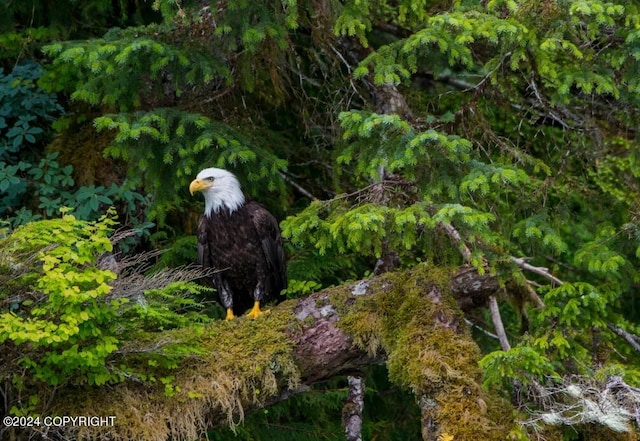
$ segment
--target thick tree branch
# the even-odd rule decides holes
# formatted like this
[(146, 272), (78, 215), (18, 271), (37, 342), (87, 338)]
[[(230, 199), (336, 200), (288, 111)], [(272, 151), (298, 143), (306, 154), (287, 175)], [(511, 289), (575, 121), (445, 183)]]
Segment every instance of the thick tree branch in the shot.
[[(41, 414), (115, 416), (114, 427), (66, 427), (57, 429), (60, 433), (47, 435), (54, 439), (65, 437), (118, 440), (131, 439), (164, 440), (195, 439), (210, 426), (239, 424), (250, 410), (264, 407), (306, 390), (309, 385), (335, 376), (358, 373), (365, 366), (386, 361), (392, 381), (414, 392), (418, 403), (431, 403), (423, 408), (423, 420), (429, 423), (423, 434), (424, 440), (435, 440), (442, 435), (455, 435), (462, 417), (467, 421), (465, 431), (473, 430), (478, 439), (495, 439), (496, 432), (505, 436), (509, 428), (496, 426), (495, 421), (511, 420), (496, 415), (505, 411), (505, 404), (493, 397), (492, 418), (485, 417), (487, 396), (481, 387), (480, 373), (477, 367), (479, 352), (470, 335), (454, 299), (480, 295), (473, 288), (482, 288), (487, 283), (473, 283), (472, 272), (466, 267), (461, 270), (464, 276), (425, 266), (420, 266), (410, 271), (386, 274), (351, 285), (325, 290), (303, 299), (289, 301), (273, 308), (271, 314), (256, 320), (242, 318), (229, 322), (216, 322), (208, 326), (196, 339), (207, 353), (184, 359), (176, 370), (146, 373), (158, 377), (156, 384), (141, 380), (140, 376), (131, 376), (125, 382), (110, 386), (61, 388), (49, 407), (35, 410)], [(158, 338), (163, 341), (193, 340), (194, 331), (179, 330), (161, 333)], [(23, 429), (10, 429), (16, 438), (28, 438), (29, 434)], [(142, 354), (139, 363), (148, 367)], [(125, 360), (114, 360), (115, 367)]]

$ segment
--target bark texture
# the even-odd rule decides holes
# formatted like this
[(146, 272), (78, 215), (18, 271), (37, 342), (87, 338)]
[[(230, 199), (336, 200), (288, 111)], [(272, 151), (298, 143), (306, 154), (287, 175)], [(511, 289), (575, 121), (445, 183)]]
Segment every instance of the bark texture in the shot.
[(343, 408), (343, 426), (345, 430), (345, 437), (346, 441), (362, 441), (362, 428), (364, 403), (365, 381), (363, 377), (355, 376), (348, 376), (348, 395)]
[(295, 317), (302, 323), (312, 323), (312, 326), (303, 326), (302, 330), (292, 335), (294, 343), (294, 359), (300, 371), (302, 381), (306, 384), (311, 384), (341, 374), (346, 374), (358, 370), (375, 360), (363, 350), (354, 346), (352, 339), (346, 332), (337, 326), (339, 316), (327, 293), (323, 292), (300, 300), (294, 309)]

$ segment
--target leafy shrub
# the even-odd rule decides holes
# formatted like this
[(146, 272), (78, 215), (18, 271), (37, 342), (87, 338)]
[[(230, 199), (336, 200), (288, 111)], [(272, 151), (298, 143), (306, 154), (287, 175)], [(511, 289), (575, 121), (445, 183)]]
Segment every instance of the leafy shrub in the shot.
[[(0, 242), (0, 303), (9, 306), (0, 313), (0, 351), (11, 361), (0, 367), (0, 376), (7, 381), (21, 376), (21, 388), (42, 383), (53, 387), (64, 383), (97, 385), (121, 381), (127, 376), (136, 375), (140, 378), (152, 378), (128, 364), (135, 357), (118, 358), (118, 354), (127, 353), (127, 344), (139, 344), (143, 336), (160, 328), (165, 329), (196, 326), (209, 319), (198, 311), (198, 305), (184, 295), (202, 291), (192, 283), (167, 281), (151, 291), (147, 302), (144, 295), (145, 283), (140, 282), (139, 288), (130, 282), (125, 295), (114, 293), (113, 287), (117, 274), (99, 265), (99, 257), (113, 250), (109, 235), (115, 222), (109, 215), (92, 222), (80, 220), (67, 213), (62, 218), (32, 222), (18, 228)], [(193, 342), (173, 341), (170, 353), (159, 347), (143, 352), (141, 366), (177, 367), (175, 354), (198, 351)], [(138, 274), (136, 279), (145, 279)]]
[(14, 227), (34, 220), (56, 216), (62, 207), (74, 206), (74, 214), (78, 219), (95, 220), (104, 212), (105, 207), (113, 205), (116, 201), (121, 202), (127, 213), (134, 212), (137, 203), (146, 203), (145, 198), (128, 186), (87, 186), (77, 187), (72, 176), (73, 170), (72, 165), (62, 165), (57, 162), (58, 153), (42, 154), (43, 149), (53, 134), (52, 124), (64, 110), (59, 104), (55, 95), (44, 92), (36, 83), (42, 74), (42, 67), (32, 60), (15, 67), (10, 74), (4, 75), (0, 69), (0, 213)]
[(109, 282), (117, 277), (112, 271), (99, 269), (94, 263), (97, 256), (112, 249), (112, 245), (107, 235), (114, 221), (104, 218), (97, 222), (84, 222), (66, 214), (61, 219), (33, 222), (18, 229), (2, 243), (3, 276), (8, 278), (17, 271), (20, 276), (2, 288), (1, 296), (6, 300), (10, 298), (13, 311), (0, 314), (0, 344), (10, 343), (21, 351), (18, 364), (32, 372), (35, 379), (54, 385), (62, 383), (72, 374), (91, 384), (102, 384), (112, 377), (105, 366), (106, 357), (118, 349), (117, 322), (118, 310), (128, 299), (107, 300), (110, 289)]
[[(38, 159), (32, 146), (42, 146), (51, 130), (47, 130), (58, 114), (62, 113), (63, 109), (58, 103), (55, 95), (46, 93), (37, 86), (36, 82), (42, 73), (42, 68), (34, 62), (27, 62), (15, 67), (11, 73), (5, 75), (0, 69), (0, 201), (0, 215), (13, 214), (14, 218), (24, 219), (33, 217), (30, 212), (17, 210), (18, 207), (24, 206), (28, 190), (28, 174), (35, 170), (34, 163)], [(14, 214), (19, 211), (19, 215)]]
[(0, 161), (9, 161), (14, 162), (18, 154), (25, 146), (25, 142), (29, 144), (35, 144), (43, 139), (47, 134), (49, 125), (55, 120), (57, 115), (62, 113), (63, 109), (57, 101), (56, 96), (45, 92), (37, 86), (36, 82), (42, 74), (42, 67), (31, 60), (15, 67), (10, 74), (4, 75), (0, 68)]

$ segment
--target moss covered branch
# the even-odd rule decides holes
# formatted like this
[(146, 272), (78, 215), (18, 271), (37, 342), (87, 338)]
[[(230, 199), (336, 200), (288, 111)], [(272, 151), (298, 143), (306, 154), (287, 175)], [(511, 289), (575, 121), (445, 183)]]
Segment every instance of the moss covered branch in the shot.
[[(411, 271), (388, 274), (354, 284), (328, 289), (303, 299), (288, 301), (272, 309), (271, 314), (255, 321), (244, 318), (210, 324), (196, 337), (204, 351), (199, 354), (180, 355), (178, 365), (150, 382), (135, 377), (111, 386), (62, 389), (44, 412), (51, 415), (82, 415), (115, 416), (114, 427), (66, 427), (64, 435), (82, 439), (195, 439), (211, 426), (240, 424), (248, 411), (264, 407), (306, 389), (307, 385), (339, 375), (356, 371), (369, 364), (386, 362), (391, 380), (414, 393), (423, 415), (423, 439), (435, 440), (444, 435), (454, 436), (456, 440), (502, 440), (512, 428), (510, 407), (498, 398), (487, 395), (480, 387), (480, 372), (477, 366), (480, 354), (465, 325), (463, 315), (451, 291), (453, 273), (420, 265)], [(164, 341), (188, 341), (194, 338), (190, 328), (156, 334)], [(149, 347), (153, 342), (140, 342), (140, 347)], [(20, 429), (14, 429), (20, 438)]]

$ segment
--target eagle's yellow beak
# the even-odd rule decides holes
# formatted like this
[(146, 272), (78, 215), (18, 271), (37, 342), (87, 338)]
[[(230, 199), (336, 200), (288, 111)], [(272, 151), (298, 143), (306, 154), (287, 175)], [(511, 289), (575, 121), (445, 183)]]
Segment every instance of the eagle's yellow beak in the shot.
[(189, 189), (191, 195), (193, 196), (194, 193), (200, 191), (204, 190), (213, 186), (213, 183), (205, 181), (202, 181), (198, 179), (194, 179), (190, 184)]

